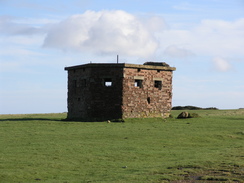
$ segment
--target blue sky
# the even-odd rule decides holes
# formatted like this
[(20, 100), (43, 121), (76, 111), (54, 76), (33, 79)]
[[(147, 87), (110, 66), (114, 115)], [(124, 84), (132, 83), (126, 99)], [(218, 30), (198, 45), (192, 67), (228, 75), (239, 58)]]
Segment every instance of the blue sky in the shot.
[(67, 112), (67, 74), (63, 67), (94, 62), (116, 62), (116, 55), (120, 54), (120, 62), (142, 64), (147, 61), (164, 61), (178, 69), (174, 72), (173, 85), (173, 106), (182, 105), (193, 105), (203, 107), (216, 107), (222, 109), (234, 109), (244, 107), (244, 25), (244, 0), (238, 0), (123, 0), (71, 0), (67, 1), (61, 0), (0, 0), (0, 114), (39, 113)]

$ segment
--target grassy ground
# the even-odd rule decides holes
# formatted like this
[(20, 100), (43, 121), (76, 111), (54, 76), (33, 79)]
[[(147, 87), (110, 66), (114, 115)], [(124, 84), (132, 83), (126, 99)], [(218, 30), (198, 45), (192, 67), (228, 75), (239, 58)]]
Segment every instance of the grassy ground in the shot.
[[(170, 119), (164, 120), (159, 118), (149, 119), (129, 119), (122, 123), (90, 122), (71, 122), (61, 121), (66, 117), (66, 113), (58, 114), (5, 115), (0, 115), (0, 182), (4, 183), (19, 182), (17, 183), (36, 182), (64, 183), (89, 182), (184, 182), (243, 182), (244, 176), (244, 110), (203, 110), (199, 111), (192, 111), (201, 114), (202, 118), (182, 119)], [(171, 111), (175, 118), (182, 111)]]

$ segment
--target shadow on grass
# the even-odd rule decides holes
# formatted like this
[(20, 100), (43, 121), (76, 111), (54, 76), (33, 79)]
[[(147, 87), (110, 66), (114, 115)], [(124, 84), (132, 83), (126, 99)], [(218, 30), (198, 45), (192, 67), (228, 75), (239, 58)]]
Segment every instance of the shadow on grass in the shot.
[(102, 121), (96, 121), (80, 120), (68, 120), (65, 118), (59, 119), (55, 118), (57, 119), (53, 118), (37, 118), (33, 117), (33, 118), (24, 117), (22, 118), (4, 118), (0, 119), (0, 122), (9, 121), (51, 121), (62, 122), (66, 123), (75, 122), (88, 122), (86, 123), (93, 122), (104, 122)]
[(244, 121), (244, 117), (242, 118), (224, 118), (231, 121), (232, 120), (239, 120)]
[(60, 121), (61, 123), (61, 121), (65, 122), (65, 119), (59, 119), (45, 118), (2, 118), (1, 120), (0, 118), (0, 122), (5, 121)]

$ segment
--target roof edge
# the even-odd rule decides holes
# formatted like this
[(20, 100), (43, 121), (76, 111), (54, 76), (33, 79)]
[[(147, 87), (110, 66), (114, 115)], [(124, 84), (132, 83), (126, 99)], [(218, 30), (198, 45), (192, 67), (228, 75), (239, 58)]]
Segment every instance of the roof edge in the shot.
[(156, 70), (160, 69), (161, 70), (174, 71), (177, 69), (174, 67), (161, 66), (153, 65), (145, 65), (135, 64), (119, 63), (90, 63), (86, 64), (78, 65), (75, 66), (65, 67), (64, 70), (72, 70), (82, 68), (87, 68), (98, 67), (102, 67), (121, 68), (136, 68), (145, 69)]

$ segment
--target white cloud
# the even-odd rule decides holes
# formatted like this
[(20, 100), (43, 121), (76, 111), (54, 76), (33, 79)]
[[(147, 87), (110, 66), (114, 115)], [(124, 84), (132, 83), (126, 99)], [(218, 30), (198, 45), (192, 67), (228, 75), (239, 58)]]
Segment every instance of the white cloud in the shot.
[(214, 59), (213, 57), (213, 62), (216, 70), (223, 72), (229, 71), (232, 67), (230, 63), (226, 60), (220, 57), (215, 57)]
[(0, 34), (7, 36), (24, 36), (41, 35), (45, 35), (50, 28), (51, 25), (60, 21), (60, 17), (42, 18), (18, 18), (10, 16), (0, 16)]
[(10, 35), (31, 35), (39, 33), (43, 33), (43, 30), (27, 24), (20, 23), (16, 23), (13, 19), (13, 18), (6, 16), (1, 16), (0, 19), (0, 32), (1, 34)]
[(137, 17), (124, 11), (117, 10), (115, 11), (104, 11), (87, 11), (82, 14), (73, 15), (62, 21), (56, 24), (58, 18), (26, 19), (15, 19), (4, 16), (0, 17), (0, 33), (19, 40), (20, 38), (24, 41), (36, 40), (32, 36), (39, 36), (37, 44), (42, 45), (47, 48), (56, 48), (56, 49), (76, 51), (79, 53), (120, 55), (147, 58), (157, 58), (163, 56), (167, 56), (177, 58), (185, 58), (193, 55), (200, 56), (209, 56), (213, 57), (220, 56), (224, 58), (229, 58), (234, 57), (237, 59), (244, 56), (243, 48), (244, 46), (244, 18), (233, 21), (213, 20), (203, 20), (198, 24), (191, 28), (182, 26), (182, 28), (176, 27), (170, 29), (171, 22), (166, 23), (161, 16), (156, 16), (148, 18), (144, 17)]
[(202, 20), (202, 21), (196, 28), (192, 30), (192, 39), (193, 37), (192, 43), (197, 51), (202, 54), (219, 55), (228, 56), (233, 54), (239, 56), (243, 56), (244, 54), (243, 50), (242, 49), (244, 46), (244, 18), (234, 21), (212, 20)]
[(187, 50), (193, 53), (198, 56), (210, 56), (214, 57), (217, 55), (224, 57), (232, 57), (230, 56), (240, 57), (244, 56), (243, 48), (244, 46), (244, 19), (239, 19), (235, 21), (211, 20), (201, 20), (200, 24), (196, 25), (190, 29), (170, 29), (162, 31), (161, 35), (159, 35), (159, 41), (162, 48), (167, 53), (169, 46), (174, 45), (181, 45), (180, 48)]
[(158, 47), (158, 43), (154, 37), (152, 32), (136, 17), (129, 13), (122, 11), (119, 10), (115, 11), (101, 11), (97, 12), (91, 11), (87, 11), (82, 14), (72, 16), (63, 21), (58, 24), (54, 25), (52, 29), (48, 33), (46, 38), (44, 42), (44, 47), (50, 47), (62, 49), (67, 50), (71, 49), (81, 51), (90, 51), (101, 54), (122, 54), (130, 56), (147, 57), (151, 55), (155, 52)]
[(194, 54), (190, 51), (186, 49), (178, 47), (179, 46), (173, 45), (168, 46), (165, 50), (164, 53), (165, 54), (171, 57), (180, 58), (184, 58), (192, 56), (194, 56)]
[(160, 16), (149, 16), (149, 17), (148, 19), (148, 15), (145, 18), (145, 15), (142, 19), (141, 17), (141, 22), (143, 22), (150, 32), (155, 33), (153, 32), (158, 33), (162, 33), (162, 31), (168, 29), (168, 25), (169, 26), (164, 19)]
[(50, 16), (47, 18), (29, 18), (31, 17), (19, 19), (15, 19), (14, 22), (19, 24), (32, 25), (36, 27), (42, 27), (43, 25), (47, 25), (57, 23), (60, 21), (61, 17), (55, 16)]

